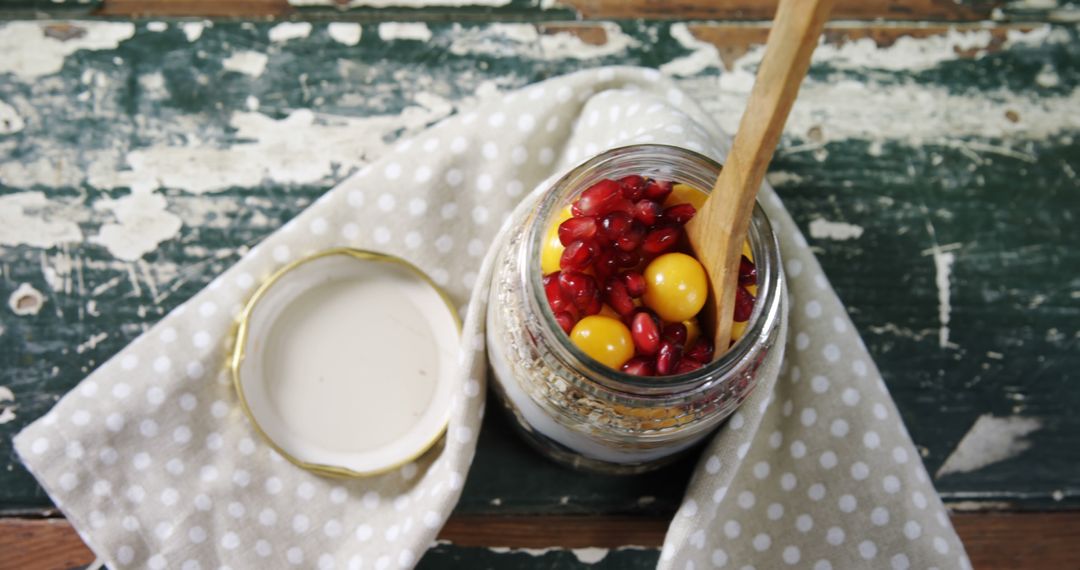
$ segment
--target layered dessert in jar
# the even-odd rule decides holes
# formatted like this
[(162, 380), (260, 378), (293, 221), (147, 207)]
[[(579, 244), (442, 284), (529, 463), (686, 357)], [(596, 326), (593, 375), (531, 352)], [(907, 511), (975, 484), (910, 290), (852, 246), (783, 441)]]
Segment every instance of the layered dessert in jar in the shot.
[(496, 393), (527, 440), (549, 457), (574, 467), (612, 473), (639, 473), (668, 463), (706, 437), (751, 394), (765, 358), (775, 358), (784, 298), (778, 246), (761, 208), (754, 211), (740, 269), (732, 336), (728, 346), (715, 347), (704, 314), (708, 293), (708, 277), (686, 242), (684, 227), (703, 204), (721, 166), (694, 151), (666, 145), (637, 145), (610, 150), (583, 163), (543, 191), (535, 203), (519, 209), (495, 261), (488, 313), (487, 342)]

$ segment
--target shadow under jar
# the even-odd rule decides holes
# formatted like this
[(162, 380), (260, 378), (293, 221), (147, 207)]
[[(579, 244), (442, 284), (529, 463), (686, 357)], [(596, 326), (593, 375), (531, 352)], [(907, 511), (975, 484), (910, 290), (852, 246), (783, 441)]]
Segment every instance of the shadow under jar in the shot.
[(633, 174), (681, 183), (706, 191), (712, 188), (722, 166), (697, 152), (673, 146), (648, 144), (611, 149), (577, 166), (542, 193), (533, 207), (520, 207), (495, 260), (487, 319), (487, 345), (497, 395), (527, 441), (549, 458), (578, 469), (613, 474), (642, 473), (670, 463), (706, 437), (746, 399), (757, 384), (765, 358), (779, 358), (783, 344), (780, 334), (785, 295), (778, 244), (763, 209), (755, 207), (748, 236), (757, 269), (758, 298), (743, 335), (728, 351), (701, 368), (685, 374), (660, 377), (639, 377), (606, 367), (577, 348), (556, 322), (543, 290), (540, 258), (543, 239), (559, 212), (588, 187), (605, 178), (617, 179)]

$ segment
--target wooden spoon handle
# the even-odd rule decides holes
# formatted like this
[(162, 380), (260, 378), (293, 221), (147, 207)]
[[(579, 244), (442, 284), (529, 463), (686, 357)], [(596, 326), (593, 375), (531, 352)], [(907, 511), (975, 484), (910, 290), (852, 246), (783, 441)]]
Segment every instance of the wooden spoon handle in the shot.
[(730, 152), (709, 198), (687, 228), (691, 242), (709, 275), (716, 310), (715, 343), (717, 355), (723, 353), (729, 342), (736, 291), (738, 266), (757, 192), (761, 184), (823, 28), (834, 0), (780, 0), (766, 46), (765, 53)]

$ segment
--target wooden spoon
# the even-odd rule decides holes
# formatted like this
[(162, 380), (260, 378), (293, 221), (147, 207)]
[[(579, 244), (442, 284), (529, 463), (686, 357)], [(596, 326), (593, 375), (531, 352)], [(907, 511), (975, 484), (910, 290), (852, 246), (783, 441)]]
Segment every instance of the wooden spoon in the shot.
[(756, 196), (803, 78), (807, 72), (812, 54), (832, 6), (834, 0), (780, 0), (766, 46), (765, 53), (730, 152), (712, 191), (700, 210), (687, 226), (690, 243), (710, 278), (711, 298), (704, 316), (713, 318), (716, 354), (723, 354), (730, 341), (739, 265)]

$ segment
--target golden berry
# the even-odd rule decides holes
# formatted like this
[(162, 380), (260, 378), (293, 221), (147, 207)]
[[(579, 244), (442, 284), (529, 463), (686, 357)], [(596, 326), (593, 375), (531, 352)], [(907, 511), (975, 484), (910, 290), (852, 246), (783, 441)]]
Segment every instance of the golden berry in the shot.
[(597, 361), (611, 368), (618, 369), (634, 355), (634, 346), (629, 329), (620, 321), (613, 318), (597, 315), (582, 318), (574, 327), (570, 336), (572, 341), (578, 348)]

